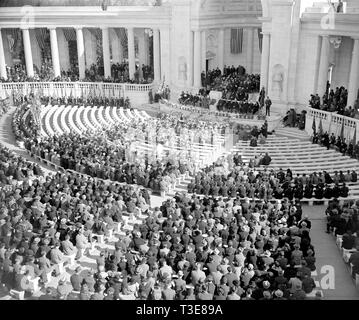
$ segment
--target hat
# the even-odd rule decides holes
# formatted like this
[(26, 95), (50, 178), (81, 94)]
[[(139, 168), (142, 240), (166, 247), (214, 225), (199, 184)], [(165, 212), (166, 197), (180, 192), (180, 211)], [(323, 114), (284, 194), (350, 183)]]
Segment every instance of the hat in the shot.
[(263, 297), (267, 298), (271, 298), (271, 293), (268, 291), (263, 291)]
[(269, 250), (265, 250), (264, 252), (264, 256), (269, 257), (271, 256), (271, 252)]
[(274, 293), (276, 297), (283, 297), (283, 291), (282, 291), (278, 289), (278, 291), (277, 289)]

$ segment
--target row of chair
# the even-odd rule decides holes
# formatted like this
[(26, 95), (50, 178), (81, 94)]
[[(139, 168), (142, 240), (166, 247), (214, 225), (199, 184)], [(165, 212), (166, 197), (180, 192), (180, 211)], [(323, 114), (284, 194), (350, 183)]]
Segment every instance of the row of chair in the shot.
[(335, 227), (332, 233), (335, 238), (336, 242), (336, 244), (342, 255), (342, 257), (343, 259), (350, 271), (351, 277), (354, 279), (356, 287), (359, 291), (359, 275), (358, 273), (354, 273), (353, 268), (353, 264), (351, 263), (349, 263), (349, 261), (351, 254), (357, 251), (355, 248), (353, 248), (349, 250), (342, 247), (342, 241), (343, 243), (342, 236), (343, 235), (335, 235)]

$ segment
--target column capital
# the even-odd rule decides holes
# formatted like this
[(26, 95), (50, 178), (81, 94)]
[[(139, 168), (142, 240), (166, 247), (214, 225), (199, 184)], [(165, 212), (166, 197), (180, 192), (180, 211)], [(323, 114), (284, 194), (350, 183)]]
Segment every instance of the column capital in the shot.
[(329, 39), (330, 35), (326, 34), (320, 34), (319, 36), (323, 38)]
[(58, 28), (54, 26), (49, 26), (51, 27), (47, 27), (47, 29), (51, 30), (55, 30)]
[(84, 27), (82, 26), (74, 26), (72, 27), (76, 30), (83, 30)]
[(101, 30), (107, 30), (110, 28), (107, 26), (103, 26), (99, 28), (101, 28)]
[(355, 35), (353, 36), (351, 36), (349, 37), (355, 41), (358, 41), (359, 40), (359, 36)]
[(272, 34), (268, 31), (263, 31), (262, 29), (261, 33), (264, 37), (264, 35), (270, 36)]

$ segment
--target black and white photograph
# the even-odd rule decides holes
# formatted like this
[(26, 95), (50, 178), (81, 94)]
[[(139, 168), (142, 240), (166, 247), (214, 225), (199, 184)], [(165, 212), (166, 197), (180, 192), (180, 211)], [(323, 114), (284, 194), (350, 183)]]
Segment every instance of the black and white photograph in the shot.
[[(301, 301), (303, 309), (297, 307), (289, 313), (306, 313), (306, 305), (337, 300), (359, 300), (359, 127), (359, 0), (0, 0), (0, 300), (18, 301), (19, 306), (27, 300), (77, 301), (113, 300), (119, 317), (127, 310), (132, 319), (153, 319), (197, 317), (224, 318), (250, 304), (252, 314), (273, 304), (282, 311), (276, 300)], [(66, 314), (69, 301), (62, 308), (51, 311)], [(101, 311), (101, 318), (106, 317), (106, 309), (92, 305)], [(235, 305), (227, 300), (239, 300)]]

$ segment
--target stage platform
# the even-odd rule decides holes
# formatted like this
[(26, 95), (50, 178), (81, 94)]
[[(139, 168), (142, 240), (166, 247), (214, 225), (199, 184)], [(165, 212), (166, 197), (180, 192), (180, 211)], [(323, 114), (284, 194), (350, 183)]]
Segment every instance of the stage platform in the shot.
[[(155, 116), (160, 113), (169, 113), (180, 112), (187, 116), (198, 119), (199, 120), (233, 122), (253, 126), (262, 127), (264, 120), (251, 119), (245, 118), (237, 118), (234, 113), (232, 117), (223, 116), (219, 115), (215, 115), (209, 112), (206, 115), (205, 108), (203, 113), (198, 113), (191, 111), (182, 109), (178, 109), (167, 105), (158, 103), (152, 104), (144, 104), (136, 108), (141, 110), (145, 110), (149, 115)], [(272, 131), (276, 129), (279, 125), (281, 121), (282, 117), (280, 113), (276, 112), (271, 112), (271, 116), (269, 118), (267, 115), (266, 119), (268, 123), (268, 131)]]

